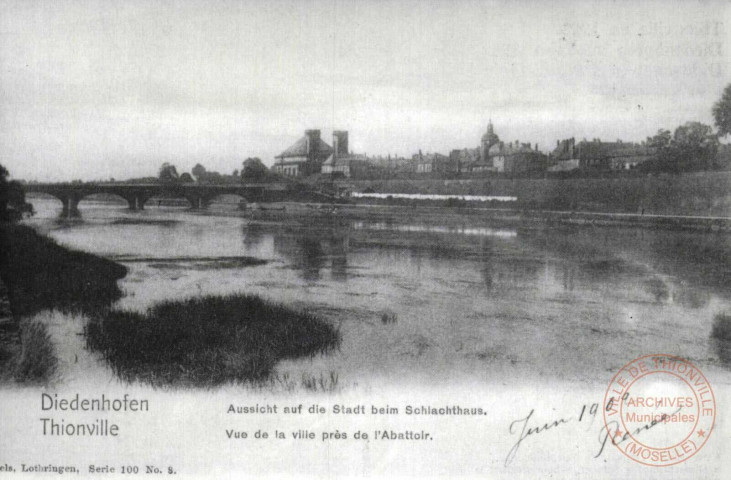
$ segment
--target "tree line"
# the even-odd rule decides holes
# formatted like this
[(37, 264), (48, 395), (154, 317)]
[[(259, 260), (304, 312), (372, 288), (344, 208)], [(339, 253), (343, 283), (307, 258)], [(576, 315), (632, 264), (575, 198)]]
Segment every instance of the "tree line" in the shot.
[(731, 169), (731, 151), (728, 145), (722, 145), (719, 140), (731, 134), (731, 83), (725, 87), (720, 99), (713, 105), (712, 112), (717, 132), (710, 126), (699, 122), (688, 122), (677, 127), (672, 133), (666, 129), (661, 129), (653, 136), (647, 138), (648, 146), (654, 148), (656, 152), (655, 158), (644, 163), (640, 166), (641, 170), (649, 172), (662, 172), (675, 173), (697, 171)]
[(235, 169), (230, 176), (214, 171), (207, 170), (202, 164), (198, 163), (192, 168), (190, 173), (185, 172), (179, 175), (176, 166), (167, 162), (162, 164), (159, 170), (158, 177), (159, 181), (166, 183), (206, 183), (210, 184), (233, 183), (245, 182), (254, 183), (273, 181), (277, 176), (268, 169), (258, 157), (250, 157), (243, 161), (241, 170)]

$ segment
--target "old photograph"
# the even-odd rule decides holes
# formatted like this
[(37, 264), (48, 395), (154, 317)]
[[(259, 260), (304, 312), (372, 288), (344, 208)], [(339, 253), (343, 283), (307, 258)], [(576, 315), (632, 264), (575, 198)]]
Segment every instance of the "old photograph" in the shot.
[(0, 1), (0, 478), (57, 478), (58, 474), (98, 478), (533, 478), (731, 479), (731, 79), (731, 2), (718, 0), (659, 1), (307, 0), (31, 0)]

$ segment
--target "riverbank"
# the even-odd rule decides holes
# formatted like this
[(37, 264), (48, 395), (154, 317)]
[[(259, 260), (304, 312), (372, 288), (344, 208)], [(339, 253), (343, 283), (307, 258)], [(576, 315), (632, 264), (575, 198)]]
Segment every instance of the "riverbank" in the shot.
[(604, 178), (574, 178), (568, 179), (546, 178), (516, 178), (490, 177), (478, 179), (458, 179), (444, 180), (427, 178), (407, 180), (353, 180), (337, 182), (341, 188), (359, 192), (390, 194), (455, 195), (472, 195), (517, 198), (516, 206), (520, 209), (573, 211), (597, 213), (625, 213), (690, 216), (731, 217), (731, 172), (700, 172), (675, 175), (661, 174), (626, 176), (608, 176)]
[[(53, 380), (58, 362), (56, 351), (66, 349), (62, 339), (54, 337), (39, 312), (48, 311), (85, 325), (82, 332), (88, 348), (101, 354), (118, 378), (128, 382), (139, 382), (157, 386), (191, 386), (208, 387), (230, 382), (262, 382), (268, 379), (278, 361), (329, 352), (340, 344), (339, 332), (329, 323), (315, 316), (262, 300), (258, 296), (240, 294), (194, 297), (179, 301), (164, 301), (151, 307), (146, 313), (110, 308), (123, 295), (117, 281), (127, 276), (128, 268), (116, 262), (94, 255), (66, 248), (24, 225), (4, 225), (3, 238), (11, 253), (5, 259), (2, 271), (8, 293), (10, 308), (6, 319), (0, 327), (0, 382), (43, 384)], [(248, 257), (236, 258), (224, 262), (215, 268), (239, 268), (264, 265), (266, 261)]]
[(499, 228), (547, 229), (565, 226), (609, 227), (624, 227), (711, 232), (731, 232), (731, 217), (694, 216), (686, 215), (663, 215), (636, 213), (615, 213), (539, 210), (511, 208), (494, 208), (486, 207), (477, 202), (462, 202), (457, 206), (450, 206), (443, 201), (394, 201), (390, 203), (384, 199), (376, 203), (363, 203), (343, 205), (282, 204), (281, 208), (251, 209), (245, 214), (250, 218), (262, 221), (279, 221), (291, 218), (328, 218), (335, 222), (348, 220), (418, 222), (428, 224), (453, 225), (457, 227), (488, 226)]
[(42, 383), (48, 381), (53, 375), (56, 363), (53, 344), (44, 324), (34, 321), (33, 315), (43, 310), (55, 310), (72, 313), (90, 312), (106, 308), (123, 295), (116, 282), (127, 274), (127, 268), (115, 262), (83, 252), (67, 249), (29, 227), (16, 224), (3, 224), (1, 231), (3, 247), (2, 280), (7, 297), (7, 308), (0, 329), (0, 380), (27, 383)]
[(3, 279), (8, 287), (12, 314), (16, 319), (47, 309), (57, 309), (62, 311), (81, 312), (104, 308), (121, 297), (122, 293), (116, 282), (127, 274), (127, 267), (110, 260), (80, 251), (69, 249), (59, 245), (52, 239), (38, 233), (30, 227), (15, 224), (2, 227), (8, 242), (10, 254), (8, 264), (3, 273)]

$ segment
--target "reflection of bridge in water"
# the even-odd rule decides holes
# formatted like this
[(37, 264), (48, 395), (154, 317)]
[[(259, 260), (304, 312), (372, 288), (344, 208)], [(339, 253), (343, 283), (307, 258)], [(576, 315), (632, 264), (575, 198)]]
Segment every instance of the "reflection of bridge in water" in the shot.
[(84, 183), (56, 183), (54, 184), (30, 184), (24, 185), (25, 192), (43, 193), (59, 199), (63, 205), (62, 215), (66, 216), (78, 214), (78, 203), (87, 196), (98, 194), (114, 195), (126, 200), (131, 210), (142, 210), (146, 202), (153, 197), (176, 198), (185, 198), (190, 204), (192, 209), (205, 209), (217, 197), (224, 195), (233, 195), (241, 197), (242, 201), (263, 203), (287, 201), (316, 202), (332, 202), (334, 198), (309, 189), (305, 185), (289, 183), (204, 185), (196, 184), (134, 184), (112, 183), (106, 184)]

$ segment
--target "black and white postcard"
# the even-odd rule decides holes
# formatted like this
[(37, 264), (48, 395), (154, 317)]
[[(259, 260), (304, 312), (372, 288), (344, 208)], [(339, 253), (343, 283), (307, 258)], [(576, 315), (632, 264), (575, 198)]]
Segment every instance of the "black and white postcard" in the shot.
[(729, 1), (279, 0), (0, 0), (0, 478), (252, 478), (731, 479), (731, 27)]

